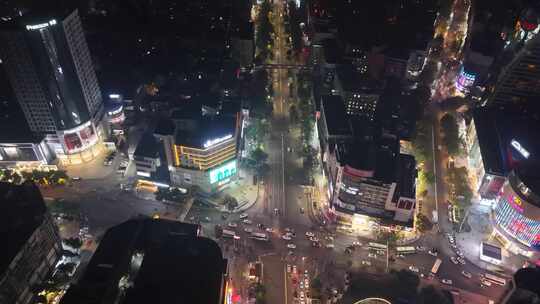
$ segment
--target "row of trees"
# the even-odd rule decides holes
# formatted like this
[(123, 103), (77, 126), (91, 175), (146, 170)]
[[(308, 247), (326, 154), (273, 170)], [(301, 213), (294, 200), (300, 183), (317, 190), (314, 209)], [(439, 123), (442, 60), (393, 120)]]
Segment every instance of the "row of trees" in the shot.
[(255, 45), (257, 50), (255, 58), (256, 61), (262, 63), (271, 58), (273, 53), (271, 52), (273, 43), (274, 28), (270, 20), (271, 9), (271, 5), (268, 0), (264, 0), (259, 6), (259, 10), (258, 17), (256, 21), (256, 26)]
[(308, 177), (311, 177), (313, 170), (317, 165), (317, 151), (312, 147), (311, 142), (313, 138), (313, 133), (315, 125), (314, 106), (311, 94), (312, 90), (312, 84), (311, 75), (306, 72), (299, 72), (297, 76), (298, 89), (297, 87), (298, 103), (297, 107), (291, 106), (290, 111), (292, 119), (296, 119), (296, 122), (300, 124), (301, 138), (303, 144), (301, 154), (304, 160), (304, 167), (308, 172)]
[(17, 171), (9, 169), (0, 170), (0, 181), (13, 183), (15, 184), (19, 184), (25, 181), (32, 181), (38, 184), (47, 185), (55, 185), (64, 184), (68, 180), (68, 176), (66, 172), (62, 170), (55, 170), (43, 171), (39, 170), (27, 171)]
[(450, 114), (445, 114), (441, 119), (440, 124), (441, 122), (441, 128), (443, 135), (442, 139), (443, 143), (446, 147), (449, 155), (454, 156), (458, 156), (463, 153), (464, 141), (459, 134), (459, 126), (457, 121), (454, 115)]
[(469, 183), (468, 171), (466, 167), (452, 167), (447, 170), (447, 181), (449, 189), (449, 193), (451, 200), (459, 205), (460, 207), (465, 208), (471, 204), (471, 200), (473, 196), (473, 193)]
[(301, 9), (297, 7), (295, 3), (291, 1), (289, 4), (289, 15), (285, 14), (284, 17), (285, 30), (290, 35), (292, 42), (292, 50), (296, 55), (301, 51), (302, 45), (302, 34), (303, 36), (302, 30), (300, 27), (300, 23), (302, 22)]

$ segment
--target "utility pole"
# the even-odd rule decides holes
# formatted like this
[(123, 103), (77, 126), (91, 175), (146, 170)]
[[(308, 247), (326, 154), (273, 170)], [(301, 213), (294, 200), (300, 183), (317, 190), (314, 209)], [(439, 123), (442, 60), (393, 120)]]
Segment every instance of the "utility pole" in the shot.
[(389, 270), (389, 240), (387, 237), (386, 244), (387, 245), (386, 252), (386, 271), (388, 274)]

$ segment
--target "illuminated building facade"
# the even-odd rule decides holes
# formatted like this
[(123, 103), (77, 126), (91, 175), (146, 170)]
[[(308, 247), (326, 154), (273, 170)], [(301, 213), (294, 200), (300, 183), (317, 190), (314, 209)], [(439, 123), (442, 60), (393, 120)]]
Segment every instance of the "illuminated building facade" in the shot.
[(527, 256), (531, 256), (534, 250), (540, 249), (540, 196), (538, 195), (540, 182), (540, 173), (538, 164), (525, 163), (510, 174), (507, 181), (503, 187), (496, 206), (493, 213), (493, 219), (495, 224), (496, 232), (505, 247), (511, 251), (517, 253)]
[(523, 109), (527, 107), (532, 103), (535, 103), (540, 96), (540, 82), (537, 81), (540, 79), (540, 36), (535, 35), (520, 48), (516, 48), (515, 54), (512, 58), (500, 71), (496, 80), (483, 101), (483, 105), (506, 106), (516, 109)]
[(30, 182), (22, 185), (16, 185), (9, 183), (0, 183), (0, 213), (2, 217), (0, 221), (0, 230), (3, 237), (3, 252), (0, 258), (0, 303), (15, 303), (19, 304), (36, 303), (37, 290), (35, 287), (40, 285), (46, 281), (54, 270), (58, 261), (62, 256), (62, 245), (60, 235), (52, 217), (48, 211), (38, 187)]
[(238, 171), (237, 162), (237, 156), (239, 149), (243, 117), (242, 110), (233, 115), (222, 114), (216, 115), (204, 115), (200, 114), (191, 114), (187, 115), (183, 112), (184, 117), (180, 118), (176, 117), (169, 122), (165, 121), (159, 124), (154, 134), (164, 147), (164, 152), (170, 176), (170, 185), (188, 189), (194, 186), (207, 193), (211, 193), (224, 188), (232, 181), (236, 180)]
[(476, 78), (476, 74), (474, 72), (468, 71), (462, 66), (462, 67), (458, 76), (456, 80), (456, 87), (459, 91), (463, 93), (467, 93), (469, 90), (474, 84)]
[(328, 169), (335, 178), (329, 180), (332, 198), (332, 208), (340, 225), (353, 229), (366, 229), (374, 220), (382, 226), (397, 229), (409, 229), (413, 227), (412, 221), (415, 209), (416, 163), (413, 156), (396, 153), (385, 144), (378, 146), (368, 142), (357, 142), (337, 144), (327, 159)]
[(7, 74), (16, 97), (23, 111), (31, 131), (37, 134), (45, 135), (46, 141), (62, 163), (67, 164), (81, 163), (92, 159), (102, 150), (97, 146), (103, 135), (103, 113), (102, 97), (92, 64), (78, 12), (76, 9), (68, 14), (53, 16), (25, 16), (18, 20), (8, 24), (2, 24), (0, 31), (0, 52)]

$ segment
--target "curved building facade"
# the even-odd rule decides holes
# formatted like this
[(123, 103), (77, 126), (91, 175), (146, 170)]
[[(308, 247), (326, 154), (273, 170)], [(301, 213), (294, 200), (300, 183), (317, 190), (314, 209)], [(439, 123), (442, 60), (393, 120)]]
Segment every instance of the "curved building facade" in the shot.
[(498, 202), (494, 210), (494, 217), (495, 227), (504, 240), (508, 242), (507, 247), (514, 247), (515, 251), (529, 251), (540, 248), (540, 196), (538, 195), (540, 187), (540, 166), (523, 166), (511, 172), (501, 191)]

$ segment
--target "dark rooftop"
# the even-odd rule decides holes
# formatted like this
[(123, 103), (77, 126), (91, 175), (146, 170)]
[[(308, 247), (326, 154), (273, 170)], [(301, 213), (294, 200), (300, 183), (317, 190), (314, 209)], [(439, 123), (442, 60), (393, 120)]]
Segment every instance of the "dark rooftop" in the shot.
[(145, 132), (139, 142), (135, 151), (134, 154), (135, 157), (140, 157), (157, 158), (159, 155), (159, 146), (152, 132)]
[(324, 111), (324, 117), (325, 117), (329, 135), (332, 136), (346, 136), (351, 135), (351, 130), (350, 125), (348, 121), (348, 116), (346, 113), (345, 106), (341, 96), (335, 95), (323, 95), (321, 98), (321, 105), (322, 103), (321, 111)]
[(399, 146), (395, 139), (389, 139), (386, 138), (375, 141), (367, 141), (357, 140), (351, 143), (338, 143), (337, 146), (336, 156), (341, 165), (347, 165), (355, 169), (370, 171), (374, 171), (373, 178), (386, 183), (396, 182), (396, 179), (397, 153)]
[(2, 248), (0, 251), (0, 278), (11, 262), (33, 233), (42, 223), (47, 210), (38, 187), (31, 183), (26, 183), (22, 185), (16, 185), (8, 183), (0, 182), (0, 237), (3, 241)]
[[(150, 303), (218, 303), (223, 296), (223, 277), (226, 272), (226, 262), (218, 245), (212, 240), (197, 236), (199, 227), (195, 225), (166, 220), (155, 220), (147, 218), (129, 220), (108, 230), (78, 283), (71, 286), (62, 300), (61, 304), (87, 304), (118, 303), (127, 304)], [(122, 294), (119, 285), (125, 286)]]
[(344, 91), (368, 94), (377, 93), (381, 93), (381, 83), (371, 77), (368, 73), (364, 74), (355, 71), (352, 65), (342, 65), (337, 68), (337, 72), (336, 74), (339, 80)]
[(204, 143), (209, 140), (223, 137), (229, 135), (235, 136), (237, 122), (235, 117), (217, 115), (215, 116), (201, 116), (197, 119), (194, 119), (193, 124), (184, 128), (177, 128), (175, 138), (176, 145), (181, 145), (198, 148), (204, 148)]
[(474, 111), (473, 116), (480, 148), (482, 155), (485, 170), (487, 173), (505, 176), (518, 164), (525, 159), (512, 144), (513, 140), (530, 153), (528, 160), (540, 161), (540, 143), (536, 139), (536, 134), (529, 131), (534, 130), (540, 130), (540, 120), (530, 115), (525, 115), (518, 113), (513, 113), (510, 109), (482, 108)]
[(414, 156), (405, 154), (399, 154), (399, 160), (397, 174), (398, 183), (397, 184), (396, 192), (399, 192), (400, 196), (414, 199), (416, 197), (415, 193), (416, 187), (415, 181), (417, 176), (416, 163)]

